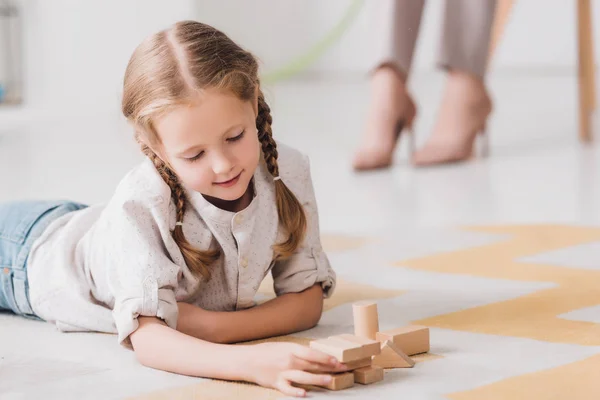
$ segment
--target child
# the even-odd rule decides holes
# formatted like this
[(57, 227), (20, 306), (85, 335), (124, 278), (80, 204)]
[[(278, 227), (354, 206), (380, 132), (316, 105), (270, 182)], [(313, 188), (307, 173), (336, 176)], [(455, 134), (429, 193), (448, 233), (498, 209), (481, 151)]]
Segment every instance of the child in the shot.
[[(320, 244), (317, 209), (307, 159), (298, 152), (275, 142), (272, 136), (270, 110), (260, 89), (256, 59), (218, 30), (197, 22), (183, 21), (146, 39), (134, 52), (125, 72), (122, 108), (147, 159), (123, 178), (107, 206), (87, 206), (70, 202), (25, 202), (0, 205), (0, 308), (49, 321), (63, 331), (96, 331), (117, 333), (120, 344), (132, 347), (142, 365), (182, 374), (252, 382), (277, 389), (288, 395), (303, 396), (306, 392), (291, 384), (325, 384), (331, 377), (326, 372), (341, 372), (345, 367), (326, 354), (292, 343), (270, 343), (232, 346), (227, 344), (306, 330), (316, 325), (322, 313), (323, 298), (332, 294), (336, 277)], [(261, 282), (269, 271), (273, 274), (276, 298), (257, 307), (252, 301)]]

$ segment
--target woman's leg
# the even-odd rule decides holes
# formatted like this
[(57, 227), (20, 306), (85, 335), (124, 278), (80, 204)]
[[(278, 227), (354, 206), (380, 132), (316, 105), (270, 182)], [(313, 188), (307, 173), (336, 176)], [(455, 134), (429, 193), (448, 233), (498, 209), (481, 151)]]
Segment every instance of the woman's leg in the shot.
[(458, 161), (470, 157), (476, 135), (484, 129), (486, 120), (491, 111), (491, 102), (486, 89), (484, 81), (489, 52), (490, 36), (496, 4), (496, 0), (446, 0), (445, 18), (442, 34), (439, 64), (448, 71), (448, 78), (438, 118), (432, 134), (422, 150), (415, 154), (414, 162), (419, 165), (424, 165)]
[(370, 9), (372, 40), (372, 46), (374, 50), (373, 71), (382, 66), (388, 65), (398, 70), (404, 81), (411, 70), (414, 51), (419, 32), (420, 24), (425, 1), (421, 0), (379, 0), (368, 4), (370, 4)]
[(415, 107), (406, 89), (405, 83), (410, 70), (424, 4), (424, 0), (377, 0), (369, 3), (374, 57), (371, 80), (371, 94), (366, 126), (364, 130), (362, 141), (354, 160), (354, 169), (363, 170), (386, 167), (392, 163), (392, 156), (398, 137), (399, 131), (411, 124), (416, 112)]

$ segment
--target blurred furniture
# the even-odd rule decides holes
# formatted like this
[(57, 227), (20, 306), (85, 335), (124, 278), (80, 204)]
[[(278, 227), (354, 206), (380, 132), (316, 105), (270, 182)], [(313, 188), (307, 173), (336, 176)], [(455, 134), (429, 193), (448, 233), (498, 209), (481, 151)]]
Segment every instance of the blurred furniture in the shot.
[(21, 31), (20, 8), (21, 3), (14, 0), (0, 0), (0, 104), (16, 104), (21, 102), (22, 90), (22, 71), (21, 60), (22, 52)]
[[(591, 142), (593, 137), (592, 128), (593, 113), (596, 107), (595, 57), (594, 56), (591, 0), (577, 0), (577, 21), (578, 63), (579, 105), (579, 137), (582, 142)], [(503, 33), (511, 10), (516, 0), (498, 0), (494, 24), (492, 30), (492, 35), (490, 49), (490, 59), (498, 44)]]

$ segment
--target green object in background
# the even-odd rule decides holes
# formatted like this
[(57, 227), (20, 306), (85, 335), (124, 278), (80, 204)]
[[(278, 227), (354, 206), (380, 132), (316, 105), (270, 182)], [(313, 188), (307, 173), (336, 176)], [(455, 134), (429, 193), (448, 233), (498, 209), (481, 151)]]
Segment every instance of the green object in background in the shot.
[(358, 14), (363, 4), (364, 0), (353, 0), (341, 20), (334, 26), (332, 30), (304, 54), (301, 55), (283, 67), (274, 71), (265, 74), (262, 78), (262, 82), (270, 84), (287, 79), (306, 69), (318, 59), (334, 44), (339, 40)]

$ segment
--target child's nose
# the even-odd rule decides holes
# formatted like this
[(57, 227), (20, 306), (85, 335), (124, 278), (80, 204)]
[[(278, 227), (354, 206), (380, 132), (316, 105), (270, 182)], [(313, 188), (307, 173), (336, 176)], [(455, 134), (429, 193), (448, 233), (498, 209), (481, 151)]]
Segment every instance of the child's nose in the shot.
[(222, 153), (217, 153), (213, 160), (213, 171), (217, 174), (225, 174), (229, 173), (232, 169), (234, 165), (232, 161), (227, 155)]

